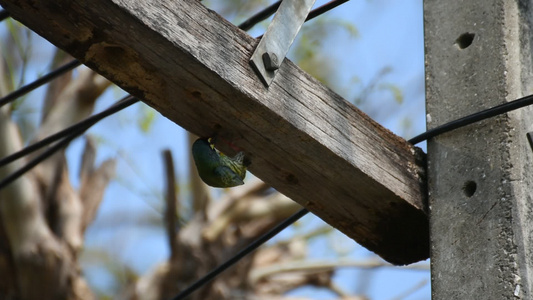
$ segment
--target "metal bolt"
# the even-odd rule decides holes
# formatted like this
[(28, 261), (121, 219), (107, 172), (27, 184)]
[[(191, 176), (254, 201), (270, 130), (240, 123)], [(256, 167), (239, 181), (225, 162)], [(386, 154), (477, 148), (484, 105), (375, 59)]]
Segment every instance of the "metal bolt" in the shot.
[(262, 56), (263, 62), (266, 70), (273, 71), (279, 69), (280, 65), (278, 59), (278, 58), (275, 53), (269, 52), (265, 52)]

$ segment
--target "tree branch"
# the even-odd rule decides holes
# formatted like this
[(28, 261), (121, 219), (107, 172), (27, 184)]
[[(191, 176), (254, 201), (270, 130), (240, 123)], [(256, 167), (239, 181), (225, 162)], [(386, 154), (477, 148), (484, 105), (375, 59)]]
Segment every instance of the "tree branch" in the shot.
[(165, 217), (165, 224), (168, 242), (169, 244), (171, 256), (171, 261), (177, 257), (177, 237), (176, 233), (177, 219), (176, 215), (177, 213), (177, 195), (175, 185), (176, 187), (176, 178), (174, 170), (174, 164), (171, 152), (168, 149), (163, 152), (163, 156), (165, 168), (166, 186), (166, 191), (167, 189), (165, 200), (166, 198)]
[[(272, 276), (280, 273), (295, 272), (316, 272), (331, 271), (337, 268), (344, 268), (348, 267), (352, 268), (371, 269), (386, 267), (397, 267), (388, 263), (378, 260), (366, 260), (362, 261), (348, 260), (340, 260), (336, 261), (324, 260), (308, 260), (302, 261), (298, 260), (289, 262), (285, 261), (278, 264), (275, 264), (264, 267), (255, 268), (250, 274), (250, 280), (253, 284), (269, 276)], [(429, 265), (421, 264), (413, 264), (413, 265), (402, 267), (402, 269), (418, 270), (423, 271), (429, 271)]]

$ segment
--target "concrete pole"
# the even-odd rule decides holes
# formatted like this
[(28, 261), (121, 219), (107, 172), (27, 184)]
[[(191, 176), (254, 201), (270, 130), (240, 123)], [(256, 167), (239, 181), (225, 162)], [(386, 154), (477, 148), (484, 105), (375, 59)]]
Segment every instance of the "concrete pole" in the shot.
[[(533, 107), (528, 107), (456, 130), (433, 139), (428, 144), (428, 167), (431, 241), (432, 293), (434, 300), (465, 299), (533, 299), (533, 154), (525, 134), (533, 129)], [(427, 127), (431, 128), (466, 115), (533, 93), (532, 45), (533, 39), (533, 2), (526, 0), (481, 0), (461, 1), (424, 0), (424, 6), (427, 94)]]

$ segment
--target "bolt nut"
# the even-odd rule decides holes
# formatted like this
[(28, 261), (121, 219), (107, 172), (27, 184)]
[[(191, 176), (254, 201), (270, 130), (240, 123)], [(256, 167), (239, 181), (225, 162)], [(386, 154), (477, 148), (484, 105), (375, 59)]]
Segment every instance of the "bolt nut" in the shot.
[(264, 52), (262, 56), (263, 62), (266, 70), (273, 71), (279, 69), (280, 66), (278, 58), (275, 53), (269, 52)]

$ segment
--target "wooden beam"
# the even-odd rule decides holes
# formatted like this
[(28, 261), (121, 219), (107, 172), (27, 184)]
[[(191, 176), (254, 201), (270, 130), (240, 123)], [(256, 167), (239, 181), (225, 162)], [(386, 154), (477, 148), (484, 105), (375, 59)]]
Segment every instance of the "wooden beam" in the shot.
[[(533, 107), (527, 107), (459, 129), (431, 140), (428, 144), (428, 177), (431, 229), (432, 299), (533, 299), (533, 154), (525, 134), (533, 129)], [(531, 55), (532, 1), (496, 0), (452, 1), (424, 0), (426, 62), (428, 129), (461, 117), (530, 94), (533, 89), (533, 63)]]
[[(425, 210), (425, 166), (422, 152), (382, 127), (339, 96), (287, 60), (283, 64), (270, 88), (265, 88), (248, 63), (257, 41), (195, 0), (124, 1), (120, 0), (62, 1), (54, 0), (0, 0), (13, 17), (142, 100), (179, 125), (200, 136), (218, 136), (244, 149), (251, 159), (251, 172), (347, 235), (392, 263), (405, 264), (426, 259), (429, 253), (428, 222)], [(231, 150), (220, 143), (221, 148), (231, 154)]]

